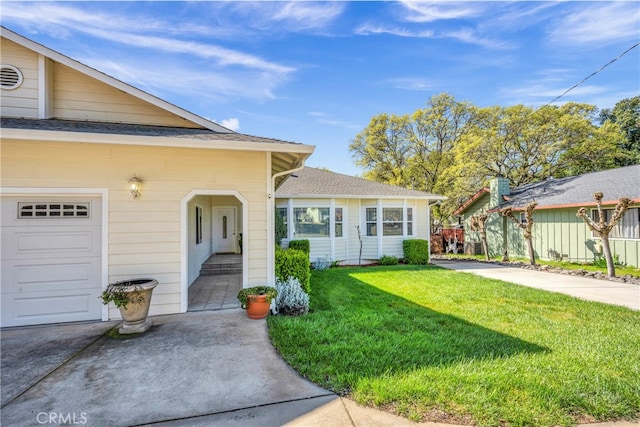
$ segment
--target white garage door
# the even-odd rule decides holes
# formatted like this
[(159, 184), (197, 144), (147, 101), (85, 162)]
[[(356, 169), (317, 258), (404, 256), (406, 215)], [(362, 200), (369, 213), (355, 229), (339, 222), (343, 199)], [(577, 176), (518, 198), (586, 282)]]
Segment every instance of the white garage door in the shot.
[(101, 199), (77, 197), (12, 197), (1, 197), (1, 307), (1, 323), (2, 327), (88, 320), (99, 320), (101, 316), (101, 303), (98, 297), (101, 291)]

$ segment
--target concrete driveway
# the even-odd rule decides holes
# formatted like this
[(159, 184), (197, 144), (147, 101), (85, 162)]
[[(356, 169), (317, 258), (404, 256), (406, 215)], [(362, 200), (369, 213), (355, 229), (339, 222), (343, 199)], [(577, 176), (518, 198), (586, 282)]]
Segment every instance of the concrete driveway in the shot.
[(496, 264), (470, 261), (439, 260), (433, 259), (433, 264), (445, 268), (472, 273), (485, 277), (502, 280), (526, 286), (562, 293), (587, 300), (628, 307), (640, 311), (640, 286), (618, 282), (577, 276), (566, 275), (548, 272), (529, 270), (514, 266), (504, 266)]
[[(118, 322), (101, 322), (2, 329), (2, 393), (1, 426), (69, 425), (112, 426), (156, 425), (175, 426), (254, 426), (307, 425), (330, 426), (407, 426), (416, 424), (387, 413), (361, 407), (307, 381), (286, 364), (270, 344), (265, 321), (249, 320), (243, 310), (233, 309), (153, 317), (154, 326), (144, 335), (115, 338), (105, 335)], [(433, 422), (424, 426), (437, 426)]]

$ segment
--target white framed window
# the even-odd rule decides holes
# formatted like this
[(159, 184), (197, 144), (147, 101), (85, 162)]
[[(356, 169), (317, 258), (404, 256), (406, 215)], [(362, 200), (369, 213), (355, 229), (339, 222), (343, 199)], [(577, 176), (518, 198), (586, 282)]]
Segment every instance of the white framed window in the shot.
[(365, 209), (365, 220), (366, 236), (377, 236), (377, 208), (373, 207), (369, 207)]
[(330, 237), (330, 207), (294, 207), (293, 211), (293, 215), (295, 238)]
[(276, 210), (276, 215), (279, 215), (283, 220), (283, 222), (287, 230), (286, 235), (287, 236), (289, 235), (288, 218), (288, 208), (286, 207), (277, 207)]
[[(627, 210), (622, 218), (612, 229), (609, 235), (609, 238), (633, 239), (640, 239), (640, 208), (632, 208)], [(603, 209), (605, 220), (605, 222), (609, 222), (613, 214), (614, 209)], [(592, 209), (591, 214), (593, 221), (599, 221), (599, 217), (597, 209)], [(597, 233), (592, 231), (592, 237), (598, 237)]]
[(409, 236), (413, 236), (413, 208), (411, 207), (407, 207), (407, 235)]
[(403, 236), (403, 208), (383, 208), (383, 236)]
[(334, 210), (334, 229), (335, 237), (343, 237), (343, 208), (341, 207), (336, 207)]
[(46, 203), (18, 202), (18, 219), (24, 219), (45, 218), (49, 219), (54, 218), (90, 218), (90, 203), (88, 202), (83, 203), (69, 202), (52, 202)]
[(195, 240), (196, 244), (201, 244), (203, 240), (202, 225), (202, 207), (196, 205), (195, 210)]
[(520, 215), (520, 223), (524, 225), (528, 224), (527, 223), (526, 214), (525, 212), (521, 212)]
[(364, 219), (366, 236), (374, 237), (378, 235), (378, 227), (382, 228), (382, 236), (405, 236), (414, 236), (414, 219), (413, 214), (414, 212), (412, 207), (402, 208), (404, 207), (383, 207), (381, 218), (378, 214), (378, 208), (374, 207), (366, 207), (364, 211)]

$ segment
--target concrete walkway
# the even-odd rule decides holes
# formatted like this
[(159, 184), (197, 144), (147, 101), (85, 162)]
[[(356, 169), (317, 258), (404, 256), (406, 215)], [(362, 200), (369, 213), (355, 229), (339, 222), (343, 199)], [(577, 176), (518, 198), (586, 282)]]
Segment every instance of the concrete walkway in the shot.
[(640, 311), (640, 286), (617, 282), (584, 277), (530, 270), (514, 266), (504, 266), (496, 264), (470, 261), (438, 260), (434, 259), (432, 264), (450, 269), (477, 274), (484, 277), (502, 280), (526, 286), (562, 293), (587, 300), (628, 307)]
[[(270, 343), (265, 322), (248, 319), (244, 310), (231, 309), (152, 317), (154, 325), (145, 335), (113, 338), (107, 334), (118, 322), (102, 322), (11, 328), (1, 330), (1, 404), (0, 425), (13, 427), (43, 425), (132, 426), (202, 426), (259, 427), (282, 426), (399, 426), (446, 426), (438, 423), (415, 423), (387, 413), (359, 406), (304, 379), (285, 363)], [(516, 281), (518, 276), (536, 284), (558, 283), (560, 288), (593, 290), (588, 286), (567, 284), (566, 277), (517, 269), (499, 268), (485, 265), (442, 263), (448, 267), (485, 274), (500, 272), (503, 279)], [(593, 426), (638, 427), (640, 423), (623, 421)], [(606, 287), (607, 281), (592, 286)], [(621, 299), (638, 296), (632, 293)]]
[[(4, 426), (31, 426), (43, 424), (79, 424), (91, 426), (123, 426), (146, 425), (181, 426), (253, 426), (264, 427), (285, 425), (326, 426), (408, 426), (417, 424), (384, 412), (358, 406), (304, 379), (285, 363), (270, 344), (265, 320), (256, 321), (248, 319), (244, 310), (232, 309), (153, 317), (154, 326), (144, 335), (113, 339), (105, 334), (119, 322), (100, 322), (2, 329), (2, 404), (0, 424)], [(423, 426), (439, 426), (435, 422)]]

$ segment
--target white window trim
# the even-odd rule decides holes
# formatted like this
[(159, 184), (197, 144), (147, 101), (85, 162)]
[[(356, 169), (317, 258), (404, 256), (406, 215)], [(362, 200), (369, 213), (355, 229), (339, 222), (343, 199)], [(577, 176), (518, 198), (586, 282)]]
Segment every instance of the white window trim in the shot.
[[(636, 241), (640, 240), (640, 237), (613, 237), (610, 235), (608, 240), (625, 241)], [(591, 232), (591, 238), (601, 240), (601, 237), (594, 231), (589, 228)], [(638, 209), (639, 221), (640, 219), (640, 206), (634, 206), (629, 208), (625, 214), (626, 216), (631, 209)], [(593, 220), (595, 212), (597, 216), (597, 208), (591, 208), (590, 213)], [(603, 210), (609, 210), (613, 211), (616, 207), (603, 207)]]

